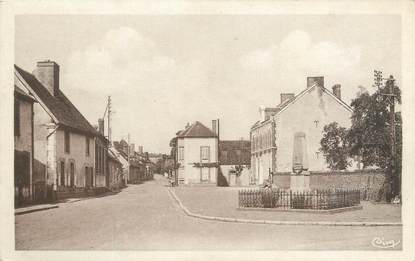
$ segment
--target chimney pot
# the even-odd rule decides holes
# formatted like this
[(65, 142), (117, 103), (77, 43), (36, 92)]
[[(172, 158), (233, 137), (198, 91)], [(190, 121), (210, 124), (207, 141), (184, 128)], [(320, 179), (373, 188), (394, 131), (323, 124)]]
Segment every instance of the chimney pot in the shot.
[(313, 77), (307, 77), (307, 88), (308, 88), (315, 84), (315, 83), (321, 87), (324, 87), (324, 77), (322, 76), (317, 76)]
[(45, 86), (52, 96), (56, 96), (58, 94), (59, 86), (59, 65), (53, 61), (48, 60), (44, 61), (37, 62), (37, 66), (33, 73), (37, 80)]
[(284, 103), (285, 101), (293, 99), (295, 96), (295, 94), (293, 93), (281, 93), (280, 96), (280, 104)]
[(341, 86), (340, 84), (336, 84), (332, 87), (333, 93), (337, 98), (341, 100)]
[(103, 135), (104, 135), (104, 119), (100, 118), (99, 120), (98, 118), (98, 132)]
[(217, 121), (216, 120), (212, 120), (212, 130), (215, 135), (217, 135)]

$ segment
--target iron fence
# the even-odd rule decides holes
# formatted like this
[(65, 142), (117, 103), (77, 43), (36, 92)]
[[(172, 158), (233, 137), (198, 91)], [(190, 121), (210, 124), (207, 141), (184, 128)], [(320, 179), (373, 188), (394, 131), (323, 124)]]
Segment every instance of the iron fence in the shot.
[(305, 191), (297, 192), (289, 190), (283, 190), (266, 188), (264, 189), (245, 189), (239, 190), (238, 194), (239, 208), (269, 208), (292, 209), (313, 209), (318, 210), (331, 209), (354, 206), (360, 204), (361, 191), (357, 189), (353, 190), (323, 190)]

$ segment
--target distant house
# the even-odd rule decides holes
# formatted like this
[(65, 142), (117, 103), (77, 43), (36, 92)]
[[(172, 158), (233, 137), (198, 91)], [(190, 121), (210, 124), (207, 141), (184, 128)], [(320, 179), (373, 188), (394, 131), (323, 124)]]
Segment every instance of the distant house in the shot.
[(33, 158), (34, 143), (33, 128), (33, 108), (35, 100), (32, 96), (18, 87), (14, 85), (14, 156), (14, 175), (15, 197), (15, 205), (19, 205), (43, 198), (45, 186), (45, 173), (39, 176), (33, 176), (34, 161)]
[(177, 180), (179, 184), (212, 184), (216, 185), (217, 181), (218, 155), (218, 137), (216, 133), (199, 122), (197, 121), (188, 126), (182, 131), (178, 132), (174, 140), (176, 141), (175, 152), (175, 156), (177, 172)]
[(39, 163), (39, 167), (34, 169), (34, 176), (41, 176), (46, 174), (46, 180), (49, 196), (54, 195), (53, 191), (58, 192), (64, 192), (73, 190), (75, 188), (89, 188), (94, 187), (95, 182), (94, 178), (95, 152), (95, 139), (98, 135), (96, 131), (65, 95), (60, 88), (59, 73), (59, 65), (52, 61), (38, 62), (33, 74), (26, 71), (15, 65), (14, 77), (15, 85), (31, 94), (35, 98), (37, 102), (34, 106), (34, 160)]
[(119, 159), (123, 165), (124, 172), (126, 179), (127, 184), (134, 184), (143, 181), (145, 174), (145, 163), (142, 158), (145, 156), (140, 155), (134, 151), (133, 146), (129, 146), (129, 145), (126, 141), (122, 139), (121, 141), (114, 141), (114, 147), (118, 152), (121, 157)]
[(118, 158), (117, 152), (113, 147), (109, 147), (107, 151), (107, 170), (108, 184), (108, 188), (111, 190), (118, 190), (122, 188), (125, 184), (124, 178), (123, 175), (123, 166), (121, 162)]
[(226, 180), (226, 184), (220, 184), (218, 185), (241, 186), (248, 186), (250, 183), (251, 145), (250, 141), (240, 140), (219, 140), (219, 161), (220, 173)]
[(307, 77), (307, 88), (297, 95), (290, 93), (282, 93), (280, 104), (272, 108), (260, 108), (261, 113), (260, 120), (253, 125), (250, 132), (251, 146), (251, 166), (252, 172), (251, 183), (257, 184), (261, 184), (268, 179), (269, 172), (278, 173), (291, 173), (294, 171), (320, 171), (328, 169), (325, 159), (320, 150), (320, 143), (324, 126), (332, 122), (336, 122), (343, 127), (349, 127), (351, 123), (350, 118), (352, 114), (352, 110), (345, 102), (341, 100), (341, 86), (337, 84), (333, 86), (333, 93), (324, 87), (324, 77)]

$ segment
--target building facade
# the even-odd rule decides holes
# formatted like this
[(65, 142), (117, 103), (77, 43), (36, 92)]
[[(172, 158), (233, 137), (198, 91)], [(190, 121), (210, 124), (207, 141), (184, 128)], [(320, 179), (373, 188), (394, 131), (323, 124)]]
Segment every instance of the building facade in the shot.
[(216, 133), (203, 125), (203, 124), (197, 121), (191, 125), (186, 127), (185, 130), (179, 132), (176, 137), (175, 158), (176, 162), (177, 180), (178, 184), (209, 184), (216, 185), (217, 181), (218, 159), (218, 137)]
[[(34, 158), (38, 166), (34, 168), (34, 172), (40, 172), (45, 171), (46, 181), (49, 196), (57, 196), (56, 192), (63, 192), (77, 188), (89, 188), (94, 186), (95, 146), (96, 131), (64, 94), (60, 88), (59, 83), (59, 65), (52, 61), (38, 62), (33, 74), (15, 66), (15, 84), (20, 88), (25, 90), (33, 96), (37, 102), (34, 106)], [(33, 173), (37, 176), (41, 176), (43, 173)]]
[[(44, 181), (44, 173), (41, 177), (33, 176), (34, 161), (33, 160), (34, 141), (33, 130), (33, 107), (35, 102), (34, 98), (20, 88), (16, 86), (14, 88), (14, 169), (15, 202), (16, 206), (38, 200), (43, 198), (45, 186)], [(38, 183), (43, 181), (43, 184)]]
[[(332, 122), (336, 122), (341, 126), (348, 128), (351, 123), (352, 110), (346, 103), (341, 100), (341, 89), (340, 85), (333, 86), (333, 91), (330, 91), (324, 87), (324, 77), (307, 77), (307, 88), (297, 95), (289, 93), (281, 94), (281, 103), (274, 108), (260, 109), (260, 120), (252, 126), (250, 135), (251, 139), (251, 161), (252, 171), (251, 182), (257, 184), (261, 184), (268, 179), (270, 172), (275, 173), (292, 173), (295, 162), (300, 152), (303, 168), (309, 171), (323, 171), (328, 169), (325, 159), (320, 150), (320, 141), (322, 137), (324, 126)], [(358, 168), (354, 164), (351, 168)]]

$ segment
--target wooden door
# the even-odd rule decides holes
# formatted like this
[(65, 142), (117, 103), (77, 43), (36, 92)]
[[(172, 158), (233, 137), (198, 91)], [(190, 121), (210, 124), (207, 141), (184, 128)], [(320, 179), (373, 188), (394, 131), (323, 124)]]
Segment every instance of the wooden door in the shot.
[(75, 171), (74, 166), (74, 162), (71, 162), (70, 165), (70, 186), (73, 187), (74, 187), (74, 176), (75, 172), (74, 174)]

